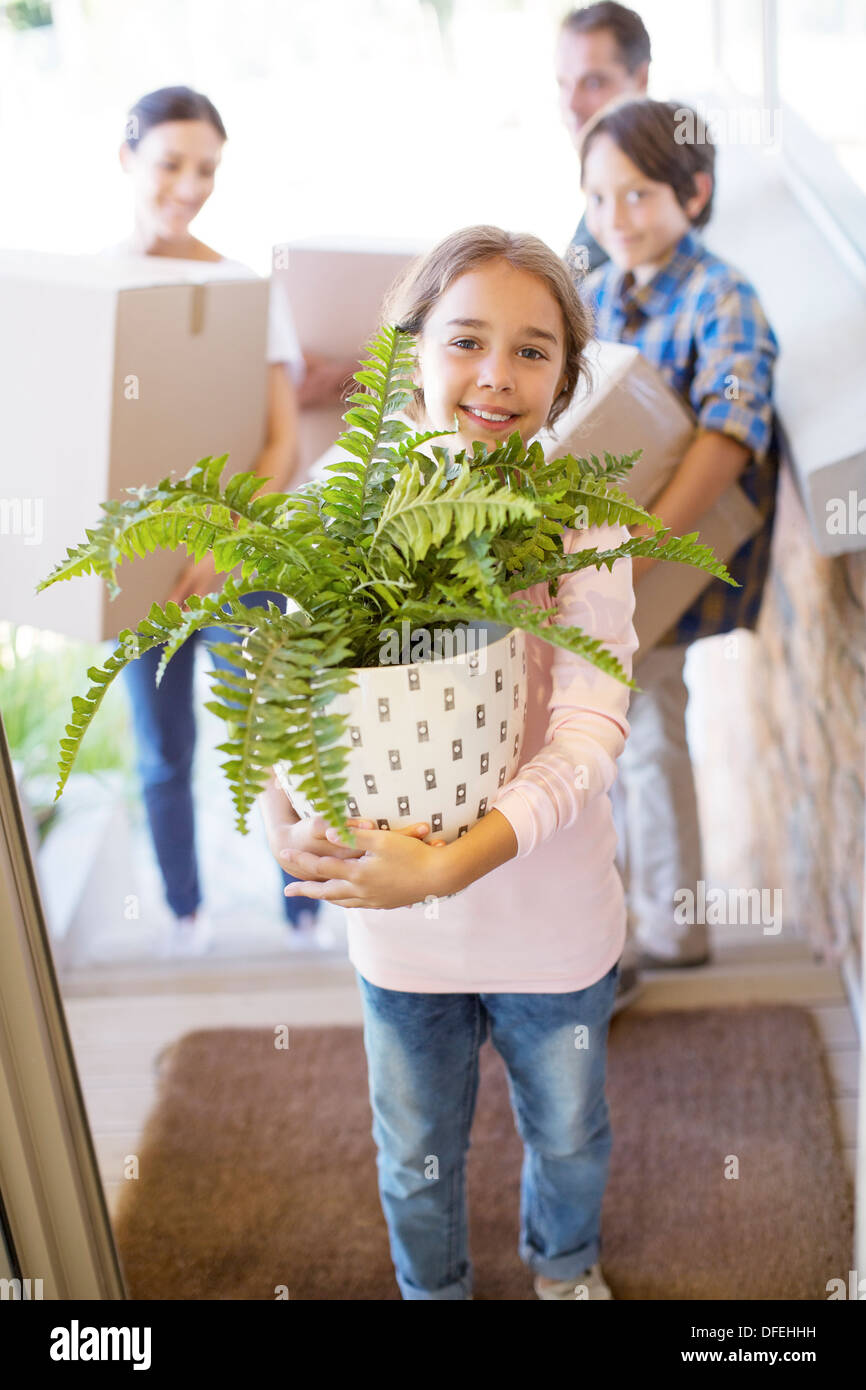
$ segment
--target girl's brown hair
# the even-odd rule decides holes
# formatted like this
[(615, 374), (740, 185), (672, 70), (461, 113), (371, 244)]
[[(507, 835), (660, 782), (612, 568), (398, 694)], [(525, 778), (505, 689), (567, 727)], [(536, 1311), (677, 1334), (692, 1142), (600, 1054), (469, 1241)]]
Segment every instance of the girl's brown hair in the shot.
[[(567, 407), (581, 378), (589, 379), (589, 371), (583, 355), (592, 334), (592, 317), (581, 299), (565, 263), (540, 239), (528, 234), (510, 233), (491, 225), (478, 225), (461, 229), (442, 240), (429, 253), (412, 263), (386, 296), (382, 311), (382, 323), (391, 323), (416, 337), (422, 333), (427, 318), (437, 301), (455, 279), (489, 261), (502, 259), (515, 268), (532, 274), (543, 281), (560, 307), (565, 328), (564, 386), (552, 404), (546, 424), (551, 427)], [(423, 391), (419, 388), (415, 392), (412, 414), (417, 415), (423, 405)]]
[[(608, 134), (616, 145), (649, 180), (670, 185), (681, 208), (698, 192), (694, 179), (695, 172), (706, 172), (714, 179), (715, 150), (704, 120), (697, 111), (679, 103), (627, 96), (604, 108), (586, 124), (580, 146), (581, 168), (581, 187), (588, 151), (599, 134)], [(711, 217), (713, 196), (712, 190), (706, 204), (691, 221), (695, 227), (703, 227)]]

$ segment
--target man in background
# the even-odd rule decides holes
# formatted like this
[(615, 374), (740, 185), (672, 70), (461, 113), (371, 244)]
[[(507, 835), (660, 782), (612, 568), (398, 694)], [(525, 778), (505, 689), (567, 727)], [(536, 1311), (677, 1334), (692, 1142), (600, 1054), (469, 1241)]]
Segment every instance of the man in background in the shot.
[[(651, 53), (649, 36), (639, 15), (623, 5), (606, 0), (569, 11), (562, 22), (555, 51), (555, 68), (564, 122), (579, 152), (582, 128), (600, 108), (623, 94), (646, 94)], [(569, 247), (569, 259), (589, 272), (609, 258), (588, 231), (584, 213)]]

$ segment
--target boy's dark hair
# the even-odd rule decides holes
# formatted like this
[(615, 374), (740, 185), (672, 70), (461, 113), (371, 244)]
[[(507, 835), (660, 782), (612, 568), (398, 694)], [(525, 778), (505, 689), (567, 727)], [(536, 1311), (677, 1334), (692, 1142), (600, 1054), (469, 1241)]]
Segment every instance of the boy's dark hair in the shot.
[(576, 33), (589, 33), (607, 29), (612, 33), (622, 62), (630, 74), (634, 73), (641, 64), (651, 62), (650, 38), (641, 18), (636, 12), (611, 0), (604, 1), (570, 11), (562, 21), (561, 28)]
[(125, 143), (134, 149), (151, 128), (165, 122), (189, 120), (203, 120), (209, 122), (224, 141), (228, 137), (221, 118), (215, 106), (205, 95), (185, 86), (174, 86), (158, 89), (146, 94), (130, 108), (127, 118)]
[[(616, 145), (649, 180), (670, 185), (681, 207), (698, 192), (694, 179), (696, 172), (707, 172), (714, 181), (715, 150), (705, 122), (696, 110), (676, 102), (664, 102), (642, 97), (630, 97), (601, 110), (587, 124), (580, 148), (582, 187), (586, 157), (593, 141), (602, 133), (609, 135)], [(711, 218), (714, 186), (708, 200), (698, 215), (690, 220), (695, 227), (703, 227)]]

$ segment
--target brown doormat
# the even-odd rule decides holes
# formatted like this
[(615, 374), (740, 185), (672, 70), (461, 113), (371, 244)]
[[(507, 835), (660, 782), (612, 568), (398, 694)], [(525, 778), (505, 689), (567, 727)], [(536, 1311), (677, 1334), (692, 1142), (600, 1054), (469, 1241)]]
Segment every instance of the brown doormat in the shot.
[[(607, 1087), (615, 1142), (603, 1210), (603, 1267), (616, 1299), (825, 1300), (830, 1278), (848, 1279), (853, 1247), (853, 1196), (841, 1152), (820, 1036), (808, 1011), (788, 1005), (618, 1014), (611, 1024)], [(139, 1144), (140, 1176), (122, 1192), (115, 1228), (131, 1298), (149, 1300), (274, 1300), (283, 1288), (293, 1300), (399, 1300), (379, 1198), (361, 1027), (291, 1027), (288, 1048), (277, 1049), (272, 1029), (222, 1029), (189, 1033), (172, 1046), (163, 1063), (160, 1097)], [(482, 1049), (479, 1093), (468, 1163), (469, 1228), (476, 1300), (535, 1300), (531, 1274), (517, 1257), (519, 1179), (523, 1149), (510, 1110), (504, 1065), (488, 1040)]]

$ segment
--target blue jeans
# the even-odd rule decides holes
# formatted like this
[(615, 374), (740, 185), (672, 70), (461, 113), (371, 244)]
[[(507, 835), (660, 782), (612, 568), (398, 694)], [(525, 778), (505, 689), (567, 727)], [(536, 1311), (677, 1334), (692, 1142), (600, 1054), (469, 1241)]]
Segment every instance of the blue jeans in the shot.
[[(169, 662), (159, 688), (154, 681), (163, 647), (153, 648), (128, 664), (123, 673), (130, 698), (136, 746), (136, 757), (154, 849), (162, 875), (167, 903), (177, 918), (194, 913), (202, 901), (195, 844), (192, 769), (196, 731), (193, 696), (195, 653), (199, 641), (242, 641), (242, 636), (230, 630), (216, 627), (203, 629), (186, 640)], [(281, 893), (285, 918), (295, 926), (302, 911), (319, 912), (320, 901), (301, 897), (288, 898)], [(241, 601), (249, 608), (273, 599), (285, 613), (286, 598), (276, 593), (246, 594)], [(209, 653), (215, 668), (236, 672), (240, 669), (213, 653)], [(297, 880), (275, 865), (284, 886)]]
[(556, 1279), (575, 1279), (599, 1259), (601, 1250), (601, 1211), (612, 1141), (605, 1087), (607, 1030), (616, 992), (618, 961), (601, 980), (582, 990), (563, 993), (423, 993), (396, 991), (374, 986), (356, 971), (363, 1005), (364, 1035), (380, 1194), (397, 1281), (404, 1300), (462, 1300), (472, 1294), (472, 1271), (468, 1254), (465, 1167), (479, 1079), (479, 1051), (489, 1029), (492, 1044), (505, 1062), (512, 1108), (524, 1148), (520, 1195), (519, 1257), (534, 1273)]

